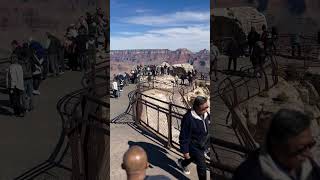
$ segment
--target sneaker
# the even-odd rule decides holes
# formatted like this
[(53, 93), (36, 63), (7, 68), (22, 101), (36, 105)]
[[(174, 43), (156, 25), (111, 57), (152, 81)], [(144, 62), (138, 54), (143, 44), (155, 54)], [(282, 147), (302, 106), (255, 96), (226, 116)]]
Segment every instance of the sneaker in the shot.
[(33, 92), (31, 92), (35, 95), (40, 95), (40, 91), (38, 90), (33, 90)]
[(206, 159), (210, 159), (210, 151), (208, 151), (204, 153), (204, 155)]
[(186, 167), (183, 167), (182, 164), (182, 159), (179, 159), (178, 162), (178, 166), (185, 174), (189, 175), (190, 174), (190, 170)]
[(64, 73), (64, 71), (62, 71), (58, 74), (61, 75), (65, 74)]

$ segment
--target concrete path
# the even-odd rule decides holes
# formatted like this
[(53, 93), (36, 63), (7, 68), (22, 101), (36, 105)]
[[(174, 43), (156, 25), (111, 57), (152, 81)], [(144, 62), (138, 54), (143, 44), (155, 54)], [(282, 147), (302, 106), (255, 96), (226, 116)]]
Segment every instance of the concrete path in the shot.
[(61, 130), (61, 120), (56, 109), (56, 105), (59, 99), (65, 95), (71, 92), (81, 88), (80, 82), (82, 75), (80, 72), (68, 72), (56, 78), (50, 78), (42, 82), (40, 89), (42, 95), (38, 96), (34, 96), (34, 101), (35, 109), (31, 112), (27, 113), (25, 117), (21, 118), (8, 115), (12, 110), (8, 106), (8, 95), (1, 92), (0, 95), (0, 157), (0, 180), (8, 180), (18, 176), (47, 159), (54, 149), (58, 140)]
[[(122, 157), (125, 151), (132, 145), (138, 145), (144, 148), (148, 155), (150, 164), (153, 166), (147, 170), (147, 175), (165, 175), (173, 179), (197, 179), (196, 167), (193, 163), (189, 166), (191, 173), (190, 175), (184, 175), (179, 169), (176, 164), (177, 159), (180, 158), (180, 154), (174, 151), (168, 150), (162, 145), (161, 140), (151, 134), (146, 130), (137, 128), (133, 123), (132, 116), (124, 113), (122, 117), (117, 119), (117, 123), (111, 124), (111, 133), (110, 140), (111, 144), (110, 155), (111, 160), (110, 161), (110, 179), (114, 179), (125, 180), (126, 176), (125, 171), (121, 169)], [(130, 91), (134, 90), (135, 86), (131, 85), (124, 88), (124, 92), (122, 93), (121, 97), (117, 99), (111, 98), (110, 101), (110, 114), (111, 120), (116, 117), (123, 113), (126, 109), (128, 104), (128, 100), (127, 96)], [(209, 170), (208, 172), (208, 180), (209, 178)]]

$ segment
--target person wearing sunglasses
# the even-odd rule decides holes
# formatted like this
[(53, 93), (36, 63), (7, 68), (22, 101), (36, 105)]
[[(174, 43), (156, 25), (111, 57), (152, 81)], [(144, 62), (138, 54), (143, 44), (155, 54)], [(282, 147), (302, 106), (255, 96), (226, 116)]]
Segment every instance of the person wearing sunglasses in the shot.
[(181, 129), (179, 137), (180, 147), (184, 157), (184, 159), (178, 159), (178, 166), (182, 169), (185, 174), (191, 174), (187, 167), (191, 162), (195, 163), (197, 167), (197, 172), (199, 180), (207, 180), (206, 168), (205, 155), (204, 155), (207, 145), (209, 141), (208, 129), (208, 125), (210, 118), (208, 111), (209, 106), (208, 105), (208, 98), (201, 96), (197, 96), (193, 103), (193, 108), (186, 113), (183, 118), (181, 122)]
[(250, 155), (247, 160), (238, 167), (233, 177), (233, 180), (312, 180), (320, 180), (320, 168), (313, 158), (311, 151), (316, 145), (316, 141), (313, 138), (310, 126), (311, 126), (311, 119), (303, 113), (295, 110), (282, 109), (273, 116), (268, 132), (267, 131), (265, 142), (260, 149)]

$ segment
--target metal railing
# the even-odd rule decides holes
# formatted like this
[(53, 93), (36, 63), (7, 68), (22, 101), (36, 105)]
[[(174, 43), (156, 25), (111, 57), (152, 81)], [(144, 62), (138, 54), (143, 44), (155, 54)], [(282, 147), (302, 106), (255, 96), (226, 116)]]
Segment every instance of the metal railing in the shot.
[[(136, 124), (144, 126), (157, 136), (164, 140), (164, 145), (168, 148), (173, 148), (179, 151), (179, 141), (178, 137), (180, 133), (180, 125), (184, 114), (189, 110), (188, 108), (173, 104), (167, 101), (152, 97), (146, 94), (145, 92), (153, 89), (153, 86), (147, 86), (138, 84), (136, 91), (133, 91), (134, 95), (129, 96), (135, 99), (131, 99), (134, 119)], [(241, 156), (245, 157), (247, 154), (253, 150), (253, 148), (248, 148), (245, 146), (230, 142), (219, 139), (211, 136), (211, 147), (213, 150), (218, 148), (222, 148), (237, 154), (242, 154)], [(236, 167), (229, 165), (222, 161), (215, 161), (211, 160), (211, 167), (219, 169), (224, 172), (228, 172), (233, 173)], [(218, 157), (218, 154), (214, 153), (215, 156)], [(180, 111), (175, 110), (178, 108)], [(236, 116), (236, 114), (232, 114), (232, 115)]]
[[(174, 146), (174, 145), (178, 145), (178, 136), (173, 136), (176, 134), (172, 132), (180, 129), (175, 128), (180, 126), (181, 120), (184, 114), (177, 112), (176, 108), (186, 113), (188, 109), (184, 107), (170, 103), (170, 102), (158, 99), (147, 95), (142, 93), (153, 88), (143, 88), (144, 91), (140, 88), (140, 91), (137, 91), (135, 96), (136, 98), (134, 102), (135, 106), (134, 105), (135, 111), (134, 116), (137, 124), (143, 124), (148, 127), (152, 129), (155, 133), (166, 140), (167, 142), (166, 146), (170, 148)], [(176, 146), (174, 147), (178, 149), (180, 147)]]
[[(110, 136), (109, 120), (101, 118), (101, 113), (97, 113), (100, 109), (109, 109), (109, 104), (101, 100), (109, 94), (106, 90), (108, 85), (107, 80), (108, 59), (106, 60), (92, 65), (91, 71), (85, 74), (81, 82), (84, 87), (81, 89), (68, 94), (60, 99), (57, 104), (57, 108), (62, 122), (62, 130), (57, 145), (47, 160), (25, 172), (14, 179), (17, 180), (30, 180), (39, 177), (54, 178), (59, 179), (59, 175), (50, 176), (49, 171), (53, 171), (54, 168), (58, 168), (63, 169), (69, 172), (69, 176), (75, 177), (80, 168), (80, 175), (84, 173), (85, 166), (79, 167), (79, 164), (83, 165), (85, 164), (82, 152), (78, 153), (70, 152), (70, 148), (73, 149), (76, 144), (76, 148), (78, 148), (76, 141), (80, 140), (83, 148), (85, 146), (83, 140), (84, 139), (79, 139), (81, 133), (83, 133), (82, 137), (87, 135), (87, 133), (82, 131), (83, 126), (91, 127), (99, 130), (105, 134)], [(68, 166), (63, 164), (68, 153), (70, 158)], [(96, 111), (91, 111), (93, 107)], [(72, 167), (69, 167), (72, 161)], [(81, 163), (77, 162), (81, 160)]]

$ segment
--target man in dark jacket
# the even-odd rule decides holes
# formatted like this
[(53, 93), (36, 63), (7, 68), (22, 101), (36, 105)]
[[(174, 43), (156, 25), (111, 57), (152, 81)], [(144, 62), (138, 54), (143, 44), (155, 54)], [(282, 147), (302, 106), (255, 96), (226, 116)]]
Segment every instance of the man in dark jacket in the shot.
[(249, 34), (248, 33), (248, 38), (249, 54), (251, 55), (253, 48), (256, 42), (260, 39), (260, 35), (259, 34), (255, 29), (255, 27), (251, 27), (251, 30)]
[(49, 68), (51, 72), (52, 74), (53, 72), (53, 76), (57, 76), (59, 72), (58, 61), (60, 48), (59, 43), (55, 37), (51, 34), (48, 32), (46, 33), (48, 40), (47, 44), (48, 60), (49, 64)]
[(88, 41), (88, 37), (85, 33), (83, 27), (82, 29), (77, 37), (75, 41), (76, 47), (75, 51), (77, 55), (78, 63), (80, 66), (80, 71), (82, 71), (84, 69), (86, 60), (86, 45)]
[(199, 180), (206, 180), (206, 165), (204, 153), (208, 142), (208, 133), (209, 113), (207, 112), (208, 106), (207, 98), (205, 97), (199, 96), (195, 98), (193, 105), (193, 109), (187, 112), (184, 116), (181, 123), (181, 130), (180, 134), (179, 139), (181, 150), (184, 156), (184, 160), (180, 159), (178, 161), (178, 166), (183, 170), (185, 174), (191, 174), (187, 167), (193, 161), (197, 166), (197, 171)]
[(227, 51), (229, 58), (228, 66), (228, 70), (231, 70), (231, 64), (233, 61), (233, 70), (236, 71), (237, 67), (237, 60), (241, 53), (241, 49), (239, 48), (241, 48), (239, 42), (234, 38), (232, 38), (232, 39), (228, 45)]
[(298, 111), (285, 109), (283, 109), (276, 113), (272, 120), (266, 136), (266, 141), (262, 148), (249, 156), (249, 158), (239, 166), (234, 175), (232, 180), (320, 180), (320, 169), (318, 164), (313, 159), (310, 150), (316, 145), (316, 141), (313, 139), (310, 127), (311, 121), (308, 116)]

